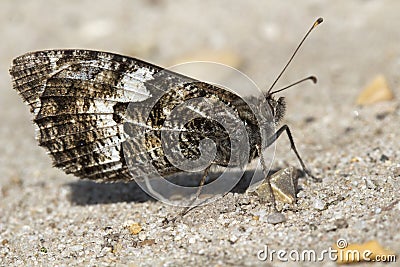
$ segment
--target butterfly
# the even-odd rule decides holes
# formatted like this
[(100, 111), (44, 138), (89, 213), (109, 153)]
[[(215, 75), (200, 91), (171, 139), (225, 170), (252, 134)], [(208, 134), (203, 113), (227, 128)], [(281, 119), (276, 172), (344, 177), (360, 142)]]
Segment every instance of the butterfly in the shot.
[[(194, 79), (135, 58), (99, 51), (72, 49), (70, 50), (47, 50), (28, 53), (13, 60), (10, 70), (13, 86), (25, 103), (30, 106), (36, 128), (39, 145), (46, 148), (53, 161), (54, 166), (78, 177), (107, 182), (114, 181), (129, 181), (158, 174), (166, 176), (184, 171), (178, 164), (185, 163), (186, 168), (194, 168), (197, 163), (201, 166), (228, 165), (242, 166), (260, 156), (265, 173), (267, 168), (263, 159), (262, 151), (273, 143), (284, 131), (288, 136), (292, 147), (303, 169), (312, 177), (298, 153), (288, 126), (284, 125), (275, 132), (275, 128), (284, 116), (285, 102), (283, 97), (275, 99), (274, 94), (283, 90), (272, 91), (272, 88), (260, 98), (245, 98), (224, 88)], [(323, 20), (319, 19), (314, 23), (277, 79), (277, 81), (310, 31)], [(201, 161), (205, 150), (213, 150), (213, 157)], [(213, 145), (203, 143), (205, 139), (213, 141)], [(310, 80), (316, 81), (312, 76), (299, 81)], [(237, 154), (233, 155), (232, 150), (235, 146)], [(180, 115), (170, 119), (177, 111)], [(198, 98), (206, 101), (197, 102)], [(233, 136), (228, 130), (234, 131)]]
[[(13, 78), (13, 86), (31, 109), (37, 129), (37, 137), (39, 144), (47, 149), (54, 162), (54, 166), (82, 178), (107, 181), (120, 180), (132, 180), (136, 173), (145, 174), (150, 171), (133, 166), (130, 171), (126, 160), (127, 153), (133, 158), (148, 154), (152, 163), (162, 175), (169, 175), (180, 171), (168, 161), (161, 145), (161, 131), (178, 131), (172, 126), (168, 128), (164, 124), (169, 111), (181, 103), (199, 97), (210, 99), (216, 99), (234, 107), (236, 120), (245, 122), (249, 136), (251, 160), (257, 156), (256, 145), (261, 143), (261, 138), (257, 118), (246, 102), (236, 95), (222, 88), (193, 79), (137, 59), (105, 52), (86, 50), (48, 50), (29, 53), (17, 58), (13, 62), (10, 72)], [(207, 137), (218, 143), (218, 153), (213, 163), (226, 166), (230, 158), (230, 141), (224, 130), (217, 122), (207, 121), (207, 118), (198, 118), (185, 125), (184, 129), (179, 128), (181, 141), (180, 146), (187, 158), (195, 158), (199, 156), (198, 146), (200, 141)], [(131, 132), (130, 142), (125, 142), (129, 138), (125, 132)], [(273, 103), (281, 109), (283, 103)]]

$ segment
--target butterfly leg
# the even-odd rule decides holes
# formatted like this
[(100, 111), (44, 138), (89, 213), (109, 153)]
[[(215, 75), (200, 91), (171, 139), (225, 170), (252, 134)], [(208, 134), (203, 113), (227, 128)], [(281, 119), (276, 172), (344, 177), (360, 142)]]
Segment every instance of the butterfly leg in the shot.
[(276, 141), (283, 132), (287, 132), (286, 133), (290, 142), (291, 148), (294, 152), (298, 160), (299, 161), (304, 172), (315, 181), (317, 182), (321, 182), (321, 179), (316, 177), (312, 174), (310, 170), (307, 169), (305, 165), (296, 148), (291, 132), (288, 126), (289, 125), (283, 125), (277, 132), (268, 139), (267, 147), (269, 146)]
[(206, 181), (209, 171), (211, 167), (211, 163), (209, 166), (205, 168), (199, 185), (195, 196), (191, 202), (180, 214), (181, 218), (194, 208), (196, 207), (198, 207), (193, 204), (198, 200), (198, 198), (200, 195), (203, 187)]

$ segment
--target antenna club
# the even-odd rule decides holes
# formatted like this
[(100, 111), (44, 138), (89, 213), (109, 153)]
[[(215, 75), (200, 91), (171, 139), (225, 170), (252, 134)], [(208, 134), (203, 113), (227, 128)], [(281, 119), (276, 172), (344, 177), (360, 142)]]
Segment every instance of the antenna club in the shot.
[(291, 87), (301, 83), (305, 81), (311, 80), (314, 84), (317, 83), (317, 79), (316, 77), (312, 75), (312, 76), (307, 77), (300, 80), (290, 85), (283, 88), (269, 93), (269, 95), (272, 95), (287, 89)]
[(309, 79), (311, 79), (314, 84), (318, 83), (316, 82), (318, 81), (316, 76), (310, 76)]
[(312, 30), (314, 28), (323, 22), (323, 17), (322, 19), (321, 17), (317, 19), (314, 23), (312, 27)]

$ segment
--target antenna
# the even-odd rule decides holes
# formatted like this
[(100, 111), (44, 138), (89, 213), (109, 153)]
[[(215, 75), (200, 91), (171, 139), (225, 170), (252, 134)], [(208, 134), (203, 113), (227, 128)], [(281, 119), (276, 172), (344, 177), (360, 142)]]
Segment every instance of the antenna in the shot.
[[(267, 94), (270, 95), (271, 93), (270, 93), (273, 88), (282, 75), (285, 71), (302, 45), (312, 30), (317, 26), (323, 22), (323, 20), (322, 18), (318, 18), (313, 24), (312, 26), (307, 32), (297, 47), (288, 61), (284, 67), (271, 86), (268, 91)], [(289, 86), (274, 92), (273, 93), (275, 93), (283, 90), (298, 83), (303, 81), (304, 80), (310, 79), (314, 81), (315, 80), (316, 81), (315, 76), (314, 79), (313, 79), (309, 77), (304, 79)]]
[(289, 88), (305, 81), (310, 80), (311, 80), (314, 84), (317, 83), (317, 78), (314, 76), (310, 76), (306, 78), (304, 78), (287, 86), (278, 90), (272, 92), (267, 95), (272, 95), (276, 93), (280, 92)]

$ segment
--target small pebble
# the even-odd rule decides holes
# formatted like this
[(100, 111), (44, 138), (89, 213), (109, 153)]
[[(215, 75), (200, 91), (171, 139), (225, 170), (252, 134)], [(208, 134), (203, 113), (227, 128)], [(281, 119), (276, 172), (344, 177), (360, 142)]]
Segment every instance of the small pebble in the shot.
[(369, 178), (363, 178), (365, 182), (367, 188), (370, 189), (376, 189), (377, 187), (373, 180), (372, 180)]
[(147, 237), (145, 232), (140, 232), (138, 235), (139, 240), (143, 241), (143, 239), (144, 241)]
[(155, 239), (148, 239), (144, 240), (140, 242), (139, 241), (139, 246), (150, 246), (155, 244)]
[(286, 221), (286, 218), (282, 213), (276, 212), (273, 213), (267, 216), (267, 222), (270, 224), (276, 224), (281, 223)]
[(83, 250), (83, 246), (81, 245), (75, 245), (70, 247), (70, 251), (76, 252), (79, 251)]
[(328, 223), (324, 225), (324, 228), (323, 226), (324, 231), (328, 232), (332, 231), (336, 231), (338, 227), (337, 226), (336, 224), (332, 223)]
[(309, 229), (313, 231), (318, 229), (316, 225), (311, 223), (310, 225), (309, 223)]
[(335, 226), (339, 229), (346, 228), (348, 227), (348, 222), (343, 218), (339, 219), (338, 219), (334, 221)]
[(389, 157), (384, 154), (382, 154), (380, 158), (381, 163), (382, 162), (385, 162), (389, 160)]
[(316, 199), (313, 204), (313, 207), (318, 210), (322, 210), (326, 209), (326, 205), (325, 201), (324, 201), (320, 199)]
[(305, 198), (306, 196), (305, 192), (303, 191), (301, 191), (297, 193), (297, 198)]
[(130, 225), (129, 226), (129, 232), (134, 235), (135, 235), (141, 232), (142, 230), (142, 228), (140, 224), (138, 223), (134, 223)]
[(235, 235), (231, 235), (233, 236), (230, 236), (229, 240), (231, 243), (235, 243), (238, 239), (239, 238)]
[(394, 176), (400, 176), (400, 167), (395, 167), (394, 172)]
[(390, 112), (385, 111), (377, 114), (375, 115), (377, 116), (375, 116), (377, 120), (382, 120), (386, 118), (390, 113)]
[(373, 81), (368, 84), (360, 94), (357, 99), (356, 102), (357, 105), (367, 105), (383, 101), (392, 100), (394, 97), (393, 93), (389, 88), (386, 81), (385, 77), (383, 75), (379, 75), (375, 77)]

